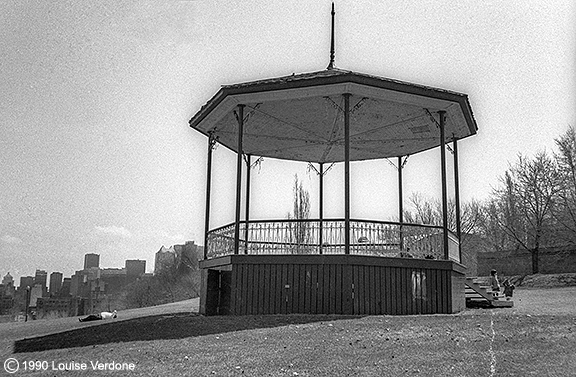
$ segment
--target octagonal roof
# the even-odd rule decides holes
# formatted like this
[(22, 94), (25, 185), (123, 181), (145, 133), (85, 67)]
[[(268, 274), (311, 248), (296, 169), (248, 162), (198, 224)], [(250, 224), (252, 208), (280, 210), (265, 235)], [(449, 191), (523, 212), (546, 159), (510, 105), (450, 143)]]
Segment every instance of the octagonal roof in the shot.
[(238, 123), (236, 119), (239, 104), (245, 105), (244, 114), (243, 153), (258, 156), (319, 163), (344, 161), (344, 105), (343, 94), (350, 93), (350, 160), (365, 160), (414, 154), (440, 145), (440, 135), (437, 125), (437, 111), (446, 110), (445, 136), (447, 142), (455, 138), (460, 139), (476, 134), (477, 128), (467, 96), (460, 93), (333, 68), (321, 71), (224, 86), (190, 119), (190, 126), (206, 135), (213, 133), (219, 142), (233, 151), (237, 149)]

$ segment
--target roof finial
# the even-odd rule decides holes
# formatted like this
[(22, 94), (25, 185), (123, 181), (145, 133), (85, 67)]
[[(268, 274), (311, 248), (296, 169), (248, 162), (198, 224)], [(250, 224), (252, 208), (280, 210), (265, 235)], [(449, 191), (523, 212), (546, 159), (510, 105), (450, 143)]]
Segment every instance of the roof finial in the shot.
[(331, 42), (330, 57), (330, 61), (328, 66), (327, 69), (333, 69), (334, 67), (335, 48), (334, 47), (334, 23), (335, 15), (334, 2), (332, 2), (331, 21)]

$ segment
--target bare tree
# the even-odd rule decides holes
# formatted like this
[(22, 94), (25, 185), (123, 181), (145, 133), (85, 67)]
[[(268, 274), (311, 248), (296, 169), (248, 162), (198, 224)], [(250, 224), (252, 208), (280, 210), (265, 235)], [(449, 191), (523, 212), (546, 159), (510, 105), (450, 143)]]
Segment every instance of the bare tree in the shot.
[[(425, 197), (418, 193), (414, 193), (410, 198), (410, 204), (414, 211), (404, 211), (404, 221), (410, 223), (438, 225), (442, 225), (442, 205), (441, 201), (437, 199), (433, 200)], [(460, 217), (462, 237), (461, 242), (464, 245), (468, 240), (470, 235), (478, 232), (478, 227), (482, 219), (482, 205), (478, 200), (473, 200), (467, 203), (462, 203), (460, 207)], [(448, 228), (453, 231), (457, 230), (456, 217), (456, 205), (455, 200), (450, 199), (448, 202)]]
[(494, 198), (482, 205), (482, 212), (478, 226), (480, 235), (490, 248), (496, 251), (502, 251), (515, 248), (517, 244), (511, 236), (506, 232), (502, 226), (502, 222), (506, 221), (499, 215), (504, 213), (501, 203), (496, 199)]
[(295, 175), (293, 190), (293, 213), (288, 215), (288, 219), (293, 221), (288, 222), (289, 232), (291, 238), (290, 242), (295, 244), (296, 253), (308, 252), (306, 245), (310, 244), (311, 238), (311, 228), (310, 223), (303, 220), (308, 220), (310, 216), (310, 196), (307, 190), (303, 188), (302, 182), (298, 180), (298, 176)]
[(563, 238), (566, 243), (574, 244), (576, 240), (576, 132), (573, 127), (569, 127), (565, 133), (555, 140), (559, 150), (555, 155), (560, 173), (564, 179), (564, 184), (559, 193), (558, 202), (559, 205), (554, 208), (554, 216), (565, 233)]
[(531, 160), (520, 154), (517, 163), (510, 167), (502, 179), (502, 186), (494, 191), (493, 195), (492, 220), (519, 246), (531, 252), (533, 273), (539, 273), (539, 251), (544, 246), (553, 246), (556, 239), (555, 228), (553, 213), (557, 198), (563, 187), (563, 178), (555, 161), (544, 152), (540, 152)]

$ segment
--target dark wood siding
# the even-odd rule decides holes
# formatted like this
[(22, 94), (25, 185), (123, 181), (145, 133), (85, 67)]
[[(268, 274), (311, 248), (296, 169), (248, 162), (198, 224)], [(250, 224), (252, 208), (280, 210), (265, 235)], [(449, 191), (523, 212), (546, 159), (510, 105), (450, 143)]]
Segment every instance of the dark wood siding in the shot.
[[(200, 266), (208, 272), (203, 274), (201, 306), (205, 314), (233, 314), (237, 315), (286, 313), (349, 314), (413, 314), (454, 313), (464, 309), (464, 267), (454, 262), (429, 260), (335, 255), (286, 256), (273, 256), (235, 255), (200, 262)], [(223, 275), (213, 272), (222, 269), (232, 270)]]

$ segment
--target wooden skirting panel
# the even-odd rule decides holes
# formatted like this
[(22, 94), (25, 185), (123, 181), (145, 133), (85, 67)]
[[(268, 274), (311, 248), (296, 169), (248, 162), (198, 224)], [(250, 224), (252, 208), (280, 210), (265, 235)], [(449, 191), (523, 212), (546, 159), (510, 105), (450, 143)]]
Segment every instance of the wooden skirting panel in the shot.
[(465, 305), (464, 290), (464, 267), (454, 262), (403, 258), (392, 258), (346, 255), (285, 255), (277, 256), (234, 255), (199, 262), (203, 270), (201, 304), (201, 314), (231, 314), (235, 315), (303, 313), (310, 314), (416, 314), (451, 313), (462, 311)]

